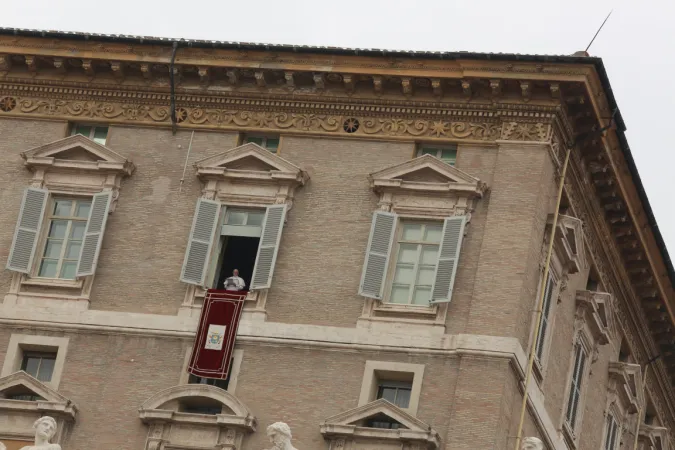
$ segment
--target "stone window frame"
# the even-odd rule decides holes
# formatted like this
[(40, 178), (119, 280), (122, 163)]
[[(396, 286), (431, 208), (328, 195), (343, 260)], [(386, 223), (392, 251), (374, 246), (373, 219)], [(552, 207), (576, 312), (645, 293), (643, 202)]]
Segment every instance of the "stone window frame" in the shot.
[[(272, 205), (287, 204), (287, 214), (292, 208), (295, 190), (305, 184), (310, 178), (305, 171), (270, 151), (254, 143), (245, 143), (229, 150), (198, 161), (194, 165), (197, 176), (202, 183), (202, 199), (213, 200), (226, 208), (264, 209)], [(267, 316), (266, 307), (268, 289), (248, 290), (242, 314), (242, 318), (265, 322)], [(199, 316), (206, 293), (206, 288), (188, 283), (183, 302), (179, 309), (178, 316)], [(217, 245), (213, 245), (208, 261), (206, 279), (214, 280), (219, 255), (216, 249)], [(236, 163), (247, 158), (254, 158), (259, 162), (270, 167), (270, 170), (255, 170), (238, 168)], [(221, 208), (216, 230), (221, 230), (225, 216)], [(250, 193), (252, 185), (258, 188), (255, 193)]]
[[(230, 369), (230, 379), (226, 391), (234, 395), (235, 394), (242, 363), (244, 354), (244, 349), (235, 349), (232, 353), (232, 363)], [(191, 347), (186, 350), (184, 360), (179, 379), (179, 385), (189, 384), (189, 375), (188, 368), (193, 349)]]
[(639, 441), (640, 445), (638, 447), (639, 450), (649, 450), (653, 449), (658, 450), (669, 450), (670, 446), (669, 429), (665, 427), (642, 424), (639, 430)]
[[(467, 235), (471, 216), (477, 202), (488, 190), (487, 185), (478, 179), (450, 165), (431, 155), (422, 155), (399, 164), (382, 169), (369, 175), (370, 188), (379, 196), (378, 210), (397, 214), (398, 218), (395, 231), (398, 235), (401, 220), (422, 221), (443, 221), (451, 216), (466, 216), (465, 236)], [(399, 332), (403, 330), (407, 332), (430, 332), (440, 335), (445, 334), (445, 324), (450, 302), (439, 302), (427, 306), (389, 303), (379, 299), (365, 297), (362, 313), (357, 322), (358, 328), (370, 328), (374, 326), (382, 326), (386, 329), (394, 328)], [(420, 170), (431, 170), (448, 181), (442, 182), (436, 180), (429, 182), (412, 181), (406, 180), (405, 176)], [(395, 262), (392, 256), (388, 263), (383, 283), (389, 283)], [(429, 204), (423, 204), (427, 199), (432, 199)], [(383, 289), (388, 290), (386, 284)]]
[(425, 366), (422, 364), (416, 364), (388, 361), (366, 360), (360, 393), (358, 402), (358, 406), (362, 406), (376, 400), (378, 385), (379, 374), (395, 374), (399, 376), (404, 374), (412, 376), (412, 385), (409, 404), (408, 408), (399, 408), (408, 413), (412, 416), (416, 416), (419, 405)]
[[(546, 377), (556, 316), (557, 306), (560, 302), (562, 294), (566, 290), (569, 276), (580, 272), (584, 274), (588, 267), (582, 223), (580, 219), (571, 216), (560, 214), (558, 220), (549, 270), (557, 280), (556, 289), (552, 298), (551, 309), (549, 313), (549, 325), (546, 336), (544, 337), (542, 362), (535, 356), (533, 367), (535, 378), (541, 384)], [(553, 219), (553, 214), (549, 214), (547, 218), (544, 241), (542, 248), (539, 279), (535, 297), (533, 311), (538, 307), (539, 297), (546, 281), (543, 278), (545, 255), (548, 245)], [(539, 322), (530, 327), (530, 349), (537, 344), (533, 341), (534, 327), (539, 327)]]
[[(20, 153), (25, 166), (34, 173), (29, 187), (48, 190), (47, 202), (35, 250), (35, 256), (44, 250), (49, 223), (45, 219), (49, 214), (49, 208), (53, 203), (54, 197), (65, 198), (89, 198), (104, 192), (110, 192), (111, 196), (108, 214), (112, 214), (115, 210), (123, 178), (131, 175), (135, 170), (134, 164), (121, 155), (98, 143), (84, 136), (77, 134)], [(73, 280), (42, 278), (36, 276), (39, 257), (34, 257), (29, 274), (13, 272), (8, 292), (5, 298), (5, 304), (25, 304), (39, 306), (67, 307), (87, 311), (95, 274)], [(73, 159), (60, 159), (58, 154), (79, 148), (99, 159), (95, 161)], [(53, 292), (28, 292), (30, 288), (48, 289)]]
[[(585, 408), (586, 393), (589, 383), (589, 377), (593, 363), (597, 360), (599, 353), (598, 346), (611, 344), (614, 331), (613, 308), (613, 296), (605, 292), (595, 292), (580, 290), (575, 295), (576, 308), (575, 314), (572, 350), (566, 380), (563, 408), (561, 412), (560, 428), (566, 441), (571, 447), (576, 448), (583, 425), (583, 416)], [(571, 429), (566, 419), (568, 404), (570, 398), (571, 382), (573, 375), (576, 344), (581, 343), (586, 352), (586, 363), (581, 379), (582, 383), (579, 400), (575, 429)], [(615, 409), (615, 417), (621, 427), (623, 422), (623, 414)], [(608, 400), (608, 409), (611, 402)]]
[(57, 391), (60, 384), (65, 364), (69, 341), (69, 337), (60, 337), (37, 335), (17, 334), (13, 333), (10, 337), (0, 377), (4, 377), (20, 371), (24, 352), (27, 351), (39, 351), (56, 352), (56, 358), (50, 382), (41, 382)]
[[(619, 450), (621, 446), (621, 441), (624, 428), (622, 414), (618, 407), (614, 404), (610, 404), (604, 414), (605, 419), (603, 424), (602, 445), (602, 450)], [(609, 417), (612, 417), (616, 423), (617, 429), (617, 433), (615, 445), (613, 448), (609, 449), (607, 447), (607, 442), (609, 422)]]
[[(242, 448), (242, 444), (245, 436), (255, 431), (257, 426), (257, 420), (248, 407), (240, 400), (229, 392), (213, 386), (197, 384), (181, 384), (158, 392), (145, 401), (138, 409), (140, 420), (148, 426), (145, 450), (157, 450), (163, 448), (180, 449), (197, 448), (211, 448), (216, 449), (223, 448), (235, 450)], [(217, 401), (222, 405), (231, 410), (233, 414), (225, 413), (212, 415), (208, 414), (198, 414), (178, 411), (171, 409), (163, 409), (162, 406), (172, 401), (192, 397), (205, 397)], [(209, 431), (212, 438), (211, 442), (181, 443), (179, 439), (180, 433), (186, 432), (190, 435), (190, 427), (195, 431)]]

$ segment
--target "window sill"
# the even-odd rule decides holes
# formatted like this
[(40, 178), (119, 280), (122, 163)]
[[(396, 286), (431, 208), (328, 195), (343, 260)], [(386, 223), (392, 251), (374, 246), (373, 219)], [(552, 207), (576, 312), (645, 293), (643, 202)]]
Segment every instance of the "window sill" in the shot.
[(436, 316), (438, 311), (438, 305), (431, 305), (427, 306), (421, 305), (413, 305), (382, 302), (378, 302), (374, 309), (376, 311), (383, 313), (388, 313), (407, 316), (411, 318), (423, 318), (427, 319)]
[(32, 278), (28, 277), (24, 277), (21, 281), (21, 285), (44, 287), (69, 288), (70, 289), (81, 289), (84, 283), (83, 279), (75, 280), (56, 279), (46, 278), (37, 278), (39, 277)]
[(535, 357), (533, 364), (532, 371), (535, 379), (539, 385), (541, 385), (543, 381), (545, 372), (544, 368), (539, 360)]

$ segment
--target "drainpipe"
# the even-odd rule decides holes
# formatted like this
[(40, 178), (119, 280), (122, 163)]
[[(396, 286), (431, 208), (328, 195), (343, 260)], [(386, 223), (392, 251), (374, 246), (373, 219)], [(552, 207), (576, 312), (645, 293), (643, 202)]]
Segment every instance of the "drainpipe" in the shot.
[(175, 87), (174, 66), (176, 54), (178, 46), (178, 42), (174, 40), (172, 48), (172, 52), (170, 66), (170, 71), (169, 75), (170, 79), (170, 110), (172, 126), (172, 134), (175, 135), (177, 131), (176, 107), (175, 94)]
[[(634, 435), (634, 439), (633, 450), (637, 450), (638, 445), (638, 441), (639, 431), (643, 421), (642, 419), (642, 415), (646, 408), (646, 405), (644, 403), (640, 405), (636, 421), (636, 426)], [(662, 356), (659, 354), (648, 361), (645, 365), (643, 376), (642, 387), (643, 395), (643, 399), (646, 398), (644, 394), (646, 390), (647, 375), (650, 365), (660, 358)]]

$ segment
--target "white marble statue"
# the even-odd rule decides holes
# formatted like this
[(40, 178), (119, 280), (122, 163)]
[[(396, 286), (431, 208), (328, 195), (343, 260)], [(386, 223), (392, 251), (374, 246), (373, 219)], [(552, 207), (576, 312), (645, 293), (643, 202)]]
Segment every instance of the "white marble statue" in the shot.
[(6, 450), (6, 448), (5, 443), (4, 445), (1, 441), (0, 444), (0, 450)]
[(544, 446), (543, 443), (539, 438), (535, 437), (527, 437), (522, 440), (521, 450), (544, 450)]
[(33, 427), (35, 430), (35, 436), (34, 445), (30, 446), (25, 446), (20, 450), (61, 450), (61, 446), (58, 444), (53, 444), (48, 441), (56, 434), (57, 428), (56, 422), (52, 417), (44, 416), (35, 421)]
[(297, 450), (291, 443), (291, 439), (292, 437), (290, 427), (285, 423), (281, 422), (277, 422), (267, 427), (267, 435), (273, 445), (269, 450)]

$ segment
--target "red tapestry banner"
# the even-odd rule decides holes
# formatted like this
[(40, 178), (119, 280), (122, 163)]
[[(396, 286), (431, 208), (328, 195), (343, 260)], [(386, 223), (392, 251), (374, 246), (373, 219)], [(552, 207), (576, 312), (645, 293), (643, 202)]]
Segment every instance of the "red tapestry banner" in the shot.
[(205, 297), (190, 363), (188, 367), (188, 372), (200, 377), (222, 379), (226, 379), (229, 371), (231, 358), (234, 347), (238, 326), (246, 295), (246, 291), (208, 290)]

